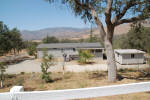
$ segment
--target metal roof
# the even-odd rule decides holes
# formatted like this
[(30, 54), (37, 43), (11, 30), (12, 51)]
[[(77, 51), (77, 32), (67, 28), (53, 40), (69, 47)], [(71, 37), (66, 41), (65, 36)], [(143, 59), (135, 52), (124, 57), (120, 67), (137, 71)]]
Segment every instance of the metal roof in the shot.
[(134, 49), (115, 49), (114, 51), (120, 54), (134, 54), (141, 53), (145, 53), (145, 52), (140, 50)]
[(96, 42), (98, 43), (53, 43), (45, 44), (41, 44), (37, 46), (37, 49), (46, 48), (103, 48), (100, 43)]

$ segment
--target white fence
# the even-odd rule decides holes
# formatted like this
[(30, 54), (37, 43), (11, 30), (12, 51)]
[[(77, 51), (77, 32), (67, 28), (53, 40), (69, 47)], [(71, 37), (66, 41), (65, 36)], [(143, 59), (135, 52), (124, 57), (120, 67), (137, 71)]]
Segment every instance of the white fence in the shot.
[[(58, 100), (75, 99), (86, 98), (97, 97), (108, 96), (124, 94), (133, 93), (141, 92), (145, 92), (150, 91), (150, 82), (143, 82), (139, 83), (126, 84), (118, 85), (106, 86), (100, 87), (84, 88), (76, 89), (58, 90), (46, 91), (42, 91), (24, 92), (20, 92), (23, 91), (23, 87), (14, 87), (16, 88), (11, 89), (11, 91), (6, 93), (0, 93), (0, 100)], [(17, 90), (15, 89), (17, 88)]]

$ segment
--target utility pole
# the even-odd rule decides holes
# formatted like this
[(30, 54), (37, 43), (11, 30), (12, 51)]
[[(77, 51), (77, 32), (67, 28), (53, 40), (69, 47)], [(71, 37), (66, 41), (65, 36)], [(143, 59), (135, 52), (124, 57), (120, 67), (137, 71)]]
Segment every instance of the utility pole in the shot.
[(47, 32), (46, 42), (48, 43), (48, 34)]
[(91, 21), (91, 25), (90, 34), (90, 42), (93, 42), (93, 32), (92, 27), (92, 23)]
[(67, 55), (65, 52), (63, 55), (64, 60), (63, 58), (63, 76), (65, 72), (65, 63)]

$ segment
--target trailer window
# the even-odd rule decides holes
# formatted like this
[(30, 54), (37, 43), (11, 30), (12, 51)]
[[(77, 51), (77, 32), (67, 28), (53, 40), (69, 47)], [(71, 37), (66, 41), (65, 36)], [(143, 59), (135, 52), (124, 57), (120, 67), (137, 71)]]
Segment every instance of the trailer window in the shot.
[(117, 54), (119, 58), (119, 53), (117, 53)]
[(98, 52), (102, 52), (102, 49), (97, 49), (94, 51)]
[(64, 51), (64, 49), (61, 49), (62, 54)]
[(74, 47), (73, 49), (74, 53), (76, 50)]
[(136, 56), (133, 54), (131, 54), (131, 58), (134, 58)]

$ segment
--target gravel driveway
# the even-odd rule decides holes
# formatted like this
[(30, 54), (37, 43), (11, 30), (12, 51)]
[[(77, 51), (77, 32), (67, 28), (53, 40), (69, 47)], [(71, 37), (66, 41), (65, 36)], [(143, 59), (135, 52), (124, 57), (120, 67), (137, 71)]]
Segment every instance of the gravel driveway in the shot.
[[(21, 72), (27, 72), (25, 73), (36, 72), (41, 72), (41, 66), (40, 68), (41, 63), (39, 61), (35, 60), (26, 60), (22, 62), (17, 64), (11, 65), (9, 65), (7, 71), (6, 69), (6, 73), (11, 74), (17, 74)], [(79, 65), (75, 64), (71, 65), (70, 64), (66, 64), (65, 67), (65, 71), (77, 72), (92, 71), (100, 70), (101, 71), (107, 71), (107, 65), (105, 64), (100, 64), (84, 65)], [(63, 65), (61, 62), (57, 64), (58, 65), (53, 66), (48, 70), (50, 71), (57, 72), (61, 72), (62, 70), (62, 65)], [(123, 65), (117, 64), (119, 70), (119, 68), (138, 68), (138, 65)], [(139, 66), (141, 67), (139, 68), (144, 67), (147, 65), (143, 64)]]

